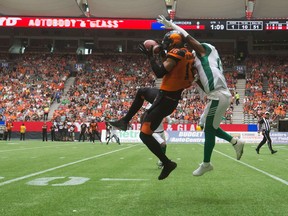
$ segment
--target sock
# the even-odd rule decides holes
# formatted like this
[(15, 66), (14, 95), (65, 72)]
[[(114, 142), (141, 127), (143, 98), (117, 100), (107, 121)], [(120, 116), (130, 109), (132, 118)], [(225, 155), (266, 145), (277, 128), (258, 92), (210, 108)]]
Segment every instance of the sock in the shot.
[(206, 167), (208, 167), (210, 164), (210, 162), (203, 162), (203, 166)]
[(205, 131), (205, 135), (204, 150), (204, 158), (203, 162), (205, 163), (206, 162), (210, 162), (213, 149), (215, 145), (215, 134), (214, 134), (210, 132)]
[(170, 161), (164, 153), (163, 153), (161, 148), (159, 144), (155, 138), (151, 135), (144, 134), (143, 132), (140, 132), (140, 138), (142, 141), (154, 155), (156, 155), (160, 161), (164, 164), (166, 164), (170, 162)]
[(166, 152), (167, 146), (165, 145), (166, 146), (162, 146), (161, 149), (164, 154), (166, 154)]

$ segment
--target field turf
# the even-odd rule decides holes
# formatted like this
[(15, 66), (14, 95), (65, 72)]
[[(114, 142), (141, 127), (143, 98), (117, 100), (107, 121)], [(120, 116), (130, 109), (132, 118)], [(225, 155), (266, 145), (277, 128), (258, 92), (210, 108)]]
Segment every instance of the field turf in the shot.
[(257, 156), (255, 149), (255, 144), (246, 144), (243, 157), (240, 161), (235, 160), (235, 151), (230, 144), (216, 144), (212, 159), (214, 170), (200, 177), (195, 177), (191, 175), (203, 158), (203, 144), (168, 144), (167, 155), (178, 163), (178, 168), (166, 179), (160, 182), (157, 178), (160, 172), (156, 165), (157, 160), (143, 144), (126, 144), (118, 145), (114, 143), (106, 144), (83, 142), (43, 142), (39, 140), (30, 140), (26, 141), (13, 140), (9, 141), (0, 141), (0, 216), (7, 216), (99, 216), (194, 216), (203, 215), (236, 216), (241, 215), (250, 216), (281, 216), (288, 215), (288, 145), (273, 145), (278, 152), (272, 156), (265, 145)]

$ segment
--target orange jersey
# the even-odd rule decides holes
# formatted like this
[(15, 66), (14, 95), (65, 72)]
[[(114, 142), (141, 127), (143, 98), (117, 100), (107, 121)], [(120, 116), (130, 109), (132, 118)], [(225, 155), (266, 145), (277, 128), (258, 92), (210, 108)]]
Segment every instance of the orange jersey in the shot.
[(167, 74), (163, 77), (162, 82), (160, 88), (161, 90), (170, 91), (178, 91), (178, 90), (187, 88), (191, 86), (194, 79), (193, 67), (194, 61), (195, 58), (193, 54), (185, 48), (175, 48), (171, 50), (167, 53), (167, 58), (171, 58), (174, 59), (177, 63), (175, 67)]
[(98, 127), (97, 123), (93, 122), (91, 123), (90, 124), (90, 129), (91, 131), (95, 131), (99, 128)]
[(7, 130), (12, 130), (13, 124), (9, 122), (5, 124), (7, 125), (6, 126)]

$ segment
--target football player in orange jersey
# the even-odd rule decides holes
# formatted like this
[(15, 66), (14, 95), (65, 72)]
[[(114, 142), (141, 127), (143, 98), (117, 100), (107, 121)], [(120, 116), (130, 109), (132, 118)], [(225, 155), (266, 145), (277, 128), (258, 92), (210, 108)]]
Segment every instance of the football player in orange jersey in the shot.
[(162, 48), (167, 51), (166, 58), (160, 65), (155, 59), (151, 50), (153, 49), (147, 50), (143, 44), (139, 44), (140, 51), (147, 55), (153, 71), (157, 78), (162, 78), (162, 82), (160, 86), (159, 92), (151, 107), (144, 118), (141, 125), (140, 138), (144, 144), (148, 147), (150, 151), (156, 155), (163, 164), (163, 168), (158, 178), (160, 180), (165, 179), (177, 166), (177, 164), (169, 159), (163, 152), (158, 142), (152, 135), (165, 117), (170, 115), (176, 108), (181, 97), (181, 95), (184, 89), (190, 87), (194, 79), (193, 68), (194, 60), (194, 56), (184, 45), (184, 37), (179, 31), (171, 31), (166, 33), (162, 41)]
[[(184, 47), (184, 39), (182, 34), (176, 31), (171, 31), (166, 33), (162, 41), (162, 47), (167, 53), (163, 62), (159, 63), (154, 56), (152, 47), (147, 50), (144, 44), (140, 44), (139, 47), (140, 51), (148, 57), (153, 71), (157, 78), (162, 78), (162, 82), (152, 105), (145, 116), (141, 125), (140, 138), (153, 154), (156, 155), (163, 164), (163, 168), (158, 178), (160, 180), (165, 179), (177, 166), (177, 164), (169, 159), (162, 150), (158, 142), (152, 135), (165, 117), (170, 115), (176, 108), (181, 97), (181, 95), (184, 89), (190, 87), (194, 79), (193, 68), (194, 60), (194, 56), (188, 49)], [(123, 126), (123, 120), (121, 119), (115, 122), (110, 122), (110, 124), (116, 127)]]
[(101, 143), (102, 145), (101, 137), (98, 129), (98, 125), (96, 121), (95, 123), (95, 120), (92, 120), (89, 126), (90, 140), (91, 141), (94, 143), (95, 143), (95, 137), (96, 135)]
[(12, 120), (8, 120), (6, 123), (6, 131), (5, 140), (9, 140), (10, 141), (11, 140), (11, 136), (12, 132), (13, 124)]

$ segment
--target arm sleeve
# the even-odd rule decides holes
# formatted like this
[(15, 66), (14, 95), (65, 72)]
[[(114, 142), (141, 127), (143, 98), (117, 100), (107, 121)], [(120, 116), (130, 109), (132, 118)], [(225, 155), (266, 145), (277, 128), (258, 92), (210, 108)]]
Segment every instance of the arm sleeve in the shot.
[(182, 35), (183, 33), (183, 35), (185, 38), (189, 35), (187, 31), (184, 30), (184, 29), (177, 25), (173, 23), (171, 23), (171, 27), (175, 30), (179, 31)]
[(150, 62), (152, 69), (155, 74), (157, 78), (161, 78), (167, 74), (168, 72), (165, 68), (163, 64), (161, 64), (161, 66), (158, 65), (155, 59), (151, 59)]

